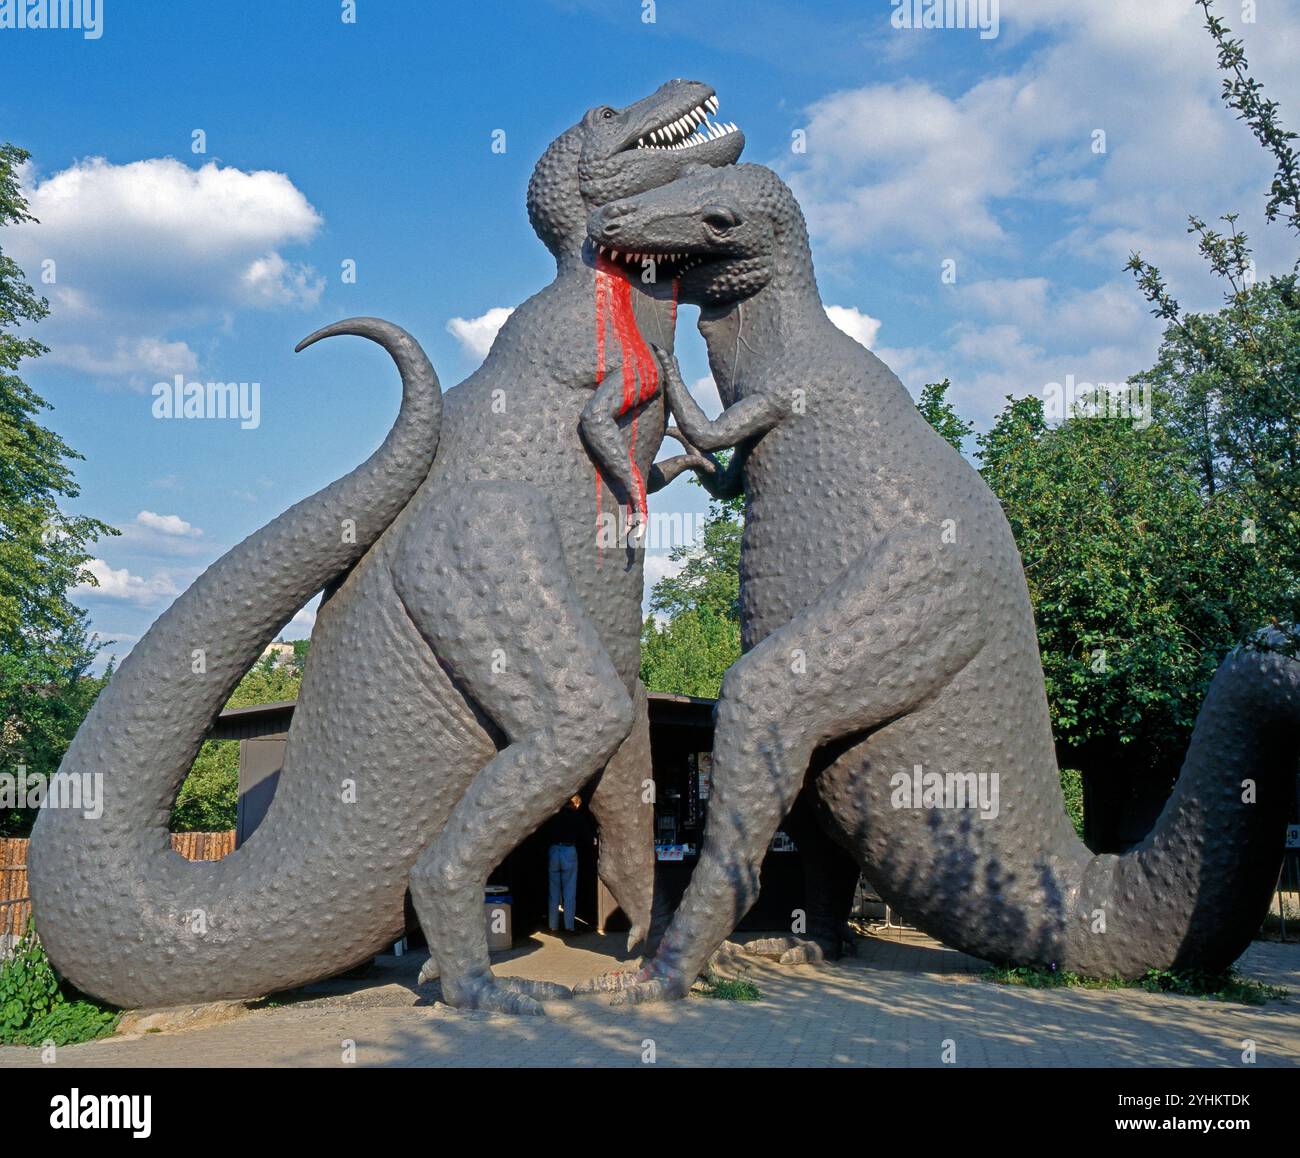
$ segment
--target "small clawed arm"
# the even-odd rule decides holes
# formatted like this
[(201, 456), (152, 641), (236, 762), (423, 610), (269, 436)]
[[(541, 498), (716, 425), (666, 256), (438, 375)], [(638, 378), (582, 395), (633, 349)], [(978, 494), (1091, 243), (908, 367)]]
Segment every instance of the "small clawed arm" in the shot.
[(635, 503), (639, 496), (632, 457), (622, 429), (616, 420), (624, 408), (624, 389), (620, 374), (608, 374), (601, 386), (597, 389), (582, 411), (579, 424), (582, 436), (604, 475), (618, 484), (630, 502)]
[(691, 442), (702, 450), (709, 451), (734, 446), (765, 433), (788, 415), (789, 407), (785, 400), (766, 394), (756, 394), (743, 398), (728, 408), (715, 420), (710, 421), (690, 394), (682, 380), (675, 358), (659, 347), (651, 346), (662, 367), (664, 387), (670, 409), (682, 431)]

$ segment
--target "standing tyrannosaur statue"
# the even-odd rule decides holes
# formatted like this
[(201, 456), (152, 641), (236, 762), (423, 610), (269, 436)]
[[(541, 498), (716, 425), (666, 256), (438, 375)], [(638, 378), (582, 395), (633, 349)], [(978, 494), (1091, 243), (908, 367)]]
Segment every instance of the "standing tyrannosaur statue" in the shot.
[[(557, 260), (557, 278), (512, 314), (480, 370), (443, 396), (429, 362), (407, 333), (373, 318), (340, 323), (310, 337), (359, 333), (383, 344), (402, 370), (403, 407), (381, 450), (353, 473), (286, 512), (217, 561), (161, 616), (116, 673), (66, 753), (62, 775), (104, 775), (102, 817), (46, 807), (34, 831), (29, 860), (35, 919), (52, 962), (80, 989), (127, 1007), (257, 996), (343, 971), (400, 936), (408, 878), (450, 1004), (527, 1012), (554, 989), (492, 978), (485, 945), (482, 884), (507, 852), (610, 763), (592, 802), (603, 833), (602, 872), (636, 925), (647, 921), (653, 856), (649, 811), (639, 801), (649, 762), (637, 674), (643, 555), (601, 537), (598, 514), (624, 501), (639, 509), (666, 424), (656, 365), (641, 334), (669, 343), (674, 305), (668, 282), (643, 290), (625, 263), (598, 259), (585, 237), (586, 215), (600, 203), (675, 178), (688, 163), (731, 164), (744, 138), (707, 120), (718, 104), (709, 86), (676, 80), (628, 108), (597, 107), (549, 147), (529, 184), (529, 219)], [(170, 850), (166, 825), (175, 797), (211, 722), (244, 672), (300, 606), (326, 586), (276, 796), (262, 825), (236, 854), (216, 863), (188, 863)], [(685, 454), (660, 472), (690, 464)]]
[(645, 252), (678, 254), (681, 299), (701, 305), (700, 326), (726, 410), (711, 423), (687, 394), (670, 356), (662, 352), (670, 407), (687, 439), (703, 451), (734, 445), (747, 503), (741, 565), (742, 658), (726, 673), (717, 707), (712, 794), (702, 854), (685, 897), (654, 959), (641, 971), (601, 980), (633, 1001), (681, 995), (756, 898), (762, 854), (805, 786), (825, 822), (885, 900), (946, 944), (984, 958), (1130, 978), (1156, 967), (1224, 968), (1241, 953), (1264, 916), (1280, 864), (1287, 795), (1300, 741), (1300, 667), (1293, 638), (1274, 630), (1227, 656), (1208, 690), (1174, 794), (1147, 839), (1125, 855), (1093, 855), (1076, 836), (1064, 811), (1029, 595), (1016, 545), (997, 500), (974, 469), (925, 422), (902, 385), (880, 360), (831, 324), (819, 299), (803, 217), (792, 194), (772, 171), (747, 165), (705, 172), (603, 207), (589, 223), (594, 242)]

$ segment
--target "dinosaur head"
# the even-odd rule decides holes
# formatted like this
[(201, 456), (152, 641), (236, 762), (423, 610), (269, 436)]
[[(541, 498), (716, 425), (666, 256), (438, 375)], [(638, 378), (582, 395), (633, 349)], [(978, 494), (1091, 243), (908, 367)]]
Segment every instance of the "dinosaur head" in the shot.
[(587, 214), (604, 203), (673, 181), (693, 165), (733, 165), (743, 149), (744, 135), (733, 125), (711, 121), (719, 102), (711, 86), (687, 80), (672, 80), (651, 95), (625, 107), (599, 106), (588, 111), (580, 122), (552, 143), (536, 166), (528, 190), (528, 212), (535, 231), (557, 258), (579, 256), (586, 240)]
[(676, 181), (606, 205), (593, 212), (588, 223), (589, 237), (596, 246), (641, 258), (649, 256), (665, 264), (668, 273), (679, 278), (680, 300), (704, 305), (729, 303), (756, 295), (782, 274), (786, 277), (811, 276), (811, 262), (802, 214), (790, 190), (773, 171), (757, 165), (739, 165), (725, 168), (692, 168)]

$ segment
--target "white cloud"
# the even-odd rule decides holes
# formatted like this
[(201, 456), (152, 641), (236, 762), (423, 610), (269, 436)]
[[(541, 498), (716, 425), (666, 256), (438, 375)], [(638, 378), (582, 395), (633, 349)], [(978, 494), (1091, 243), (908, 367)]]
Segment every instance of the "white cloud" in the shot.
[(308, 267), (285, 259), (280, 248), (311, 241), (323, 219), (286, 175), (269, 171), (250, 172), (209, 162), (196, 170), (169, 156), (118, 164), (93, 156), (42, 179), (29, 165), (22, 173), (24, 192), (36, 221), (7, 229), (7, 249), (51, 301), (52, 311), (40, 334), (52, 350), (51, 360), (98, 377), (163, 376), (197, 370), (197, 357), (187, 344), (168, 336), (177, 327), (208, 324), (241, 309), (315, 305), (325, 282)]
[(823, 307), (829, 318), (835, 326), (868, 349), (872, 349), (882, 324), (880, 320), (861, 312), (855, 307), (846, 307), (831, 305)]
[[(1240, 211), (1262, 275), (1289, 270), (1296, 254), (1285, 226), (1264, 226), (1262, 210), (1273, 162), (1221, 100), (1214, 46), (1197, 7), (1182, 0), (1116, 6), (1111, 0), (1020, 0), (1003, 8), (1001, 54), (972, 81), (911, 78), (828, 94), (806, 108), (807, 153), (774, 159), (801, 200), (821, 263), (838, 285), (853, 280), (865, 253), (909, 315), (884, 314), (891, 333), (912, 331), (921, 344), (876, 350), (912, 388), (951, 376), (955, 402), (981, 423), (1001, 409), (1005, 394), (1033, 393), (1073, 372), (1077, 381), (1118, 381), (1152, 364), (1162, 329), (1123, 267), (1134, 249), (1160, 267), (1185, 308), (1217, 309), (1223, 300), (1185, 228), (1189, 212), (1213, 221), (1222, 212)], [(1300, 10), (1262, 5), (1254, 25), (1228, 17), (1269, 97), (1279, 101), (1288, 127), (1300, 111)], [(957, 260), (957, 283), (940, 285), (940, 261)], [(900, 68), (922, 68), (929, 59), (922, 53), (894, 59)], [(904, 31), (893, 38), (917, 45), (925, 36)], [(1094, 151), (1094, 132), (1105, 133), (1105, 152)], [(911, 319), (927, 318), (923, 331)]]
[(136, 517), (136, 522), (142, 526), (150, 528), (169, 536), (199, 537), (203, 536), (203, 531), (176, 515), (162, 515), (146, 510), (141, 510)]
[(469, 319), (454, 317), (447, 324), (446, 328), (458, 341), (467, 355), (479, 361), (486, 357), (499, 331), (513, 312), (513, 308), (503, 307), (493, 307), (480, 316)]
[(198, 370), (198, 358), (185, 341), (169, 342), (158, 338), (145, 337), (133, 339), (118, 338), (109, 346), (70, 342), (59, 342), (53, 347), (49, 356), (50, 361), (98, 377), (121, 377), (141, 375), (157, 378), (179, 373), (188, 375)]
[(162, 600), (172, 598), (181, 592), (166, 573), (160, 573), (148, 579), (132, 574), (127, 568), (115, 569), (103, 560), (97, 558), (89, 561), (85, 569), (96, 579), (96, 585), (82, 584), (74, 588), (74, 593), (83, 597), (98, 597), (111, 600), (131, 602), (143, 607), (154, 605)]
[(211, 554), (215, 548), (206, 539), (202, 530), (177, 515), (161, 515), (148, 510), (141, 510), (133, 521), (120, 527), (120, 535), (114, 540), (129, 552), (148, 556), (181, 557), (199, 557)]
[[(807, 108), (808, 152), (781, 160), (820, 245), (843, 252), (922, 249), (925, 254), (1006, 256), (1035, 252), (1022, 227), (1028, 210), (1055, 216), (1060, 244), (1073, 255), (1114, 270), (1134, 247), (1163, 256), (1167, 272), (1201, 266), (1184, 228), (1189, 211), (1208, 217), (1237, 208), (1258, 219), (1272, 169), (1270, 160), (1222, 102), (1214, 48), (1198, 8), (1184, 0), (1148, 0), (1140, 5), (1116, 5), (1110, 0), (1021, 0), (1003, 9), (1003, 36), (1008, 39), (1043, 33), (1022, 65), (1003, 74), (984, 77), (963, 90), (912, 79), (833, 93)], [(1300, 45), (1300, 13), (1274, 6), (1240, 29), (1254, 72), (1285, 111), (1300, 106), (1300, 72), (1292, 67)], [(1280, 229), (1271, 243), (1255, 228), (1252, 239), (1293, 253)], [(1092, 151), (1096, 130), (1106, 133), (1106, 153)]]

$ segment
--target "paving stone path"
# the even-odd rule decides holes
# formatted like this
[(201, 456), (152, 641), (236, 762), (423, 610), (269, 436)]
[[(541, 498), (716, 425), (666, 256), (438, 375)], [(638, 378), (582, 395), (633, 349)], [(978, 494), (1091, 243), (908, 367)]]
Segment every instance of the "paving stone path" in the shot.
[[(759, 1002), (743, 1003), (696, 997), (664, 1006), (612, 1007), (596, 995), (555, 1004), (547, 1018), (517, 1018), (453, 1010), (437, 1001), (437, 989), (414, 986), (423, 953), (381, 958), (366, 977), (310, 987), (291, 1000), (208, 1028), (107, 1040), (59, 1050), (57, 1064), (89, 1066), (334, 1066), (351, 1063), (366, 1066), (931, 1066), (941, 1063), (945, 1042), (953, 1042), (959, 1066), (1242, 1066), (1243, 1042), (1254, 1041), (1258, 1067), (1300, 1066), (1300, 945), (1256, 942), (1238, 965), (1246, 975), (1291, 989), (1292, 997), (1257, 1007), (1137, 991), (1035, 990), (980, 981), (981, 963), (913, 933), (862, 940), (858, 957), (824, 967), (784, 968), (759, 960), (747, 974), (762, 993)], [(588, 935), (566, 943), (543, 934), (496, 961), (498, 973), (573, 983), (615, 965), (621, 937)], [(0, 1067), (39, 1064), (39, 1050), (0, 1047)]]

